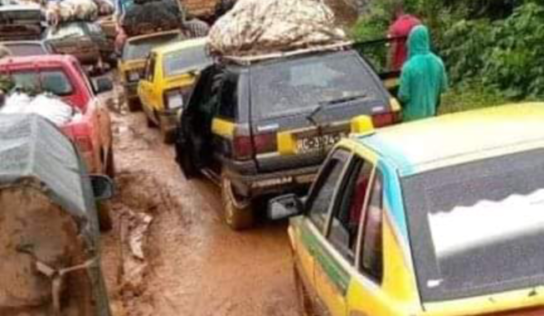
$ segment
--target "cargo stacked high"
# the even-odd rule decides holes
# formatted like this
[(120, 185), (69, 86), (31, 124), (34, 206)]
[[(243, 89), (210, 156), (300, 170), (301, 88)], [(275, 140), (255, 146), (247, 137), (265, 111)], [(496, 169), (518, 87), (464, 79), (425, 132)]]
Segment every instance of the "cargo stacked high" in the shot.
[(113, 14), (113, 4), (105, 0), (64, 0), (60, 1), (51, 1), (47, 3), (47, 16), (50, 26), (44, 35), (44, 39), (54, 53), (59, 54), (74, 55), (89, 71), (101, 73), (107, 69), (107, 64), (114, 63), (114, 43), (113, 39), (108, 39), (97, 21), (100, 16), (109, 15)]
[(400, 106), (390, 95), (370, 65), (353, 49), (345, 34), (335, 23), (335, 17), (331, 10), (321, 2), (312, 0), (239, 0), (234, 7), (212, 27), (209, 37), (209, 48), (216, 60), (214, 65), (204, 70), (182, 115), (176, 146), (178, 163), (188, 178), (205, 174), (221, 185), (226, 221), (234, 230), (250, 227), (254, 217), (253, 203), (258, 199), (288, 192), (304, 193), (332, 146), (340, 139), (372, 123), (377, 127), (397, 123)]
[(14, 4), (2, 5), (0, 8), (0, 41), (5, 41), (36, 40), (40, 39), (46, 25), (45, 15), (42, 9), (38, 4), (30, 3), (23, 3), (19, 4), (13, 3)]
[(181, 30), (182, 27), (183, 15), (179, 5), (175, 0), (151, 0), (144, 2), (137, 1), (125, 11), (124, 16), (121, 18), (119, 34), (117, 42), (118, 48), (121, 54), (118, 65), (119, 74), (124, 88), (129, 110), (134, 112), (142, 108), (138, 98), (137, 89), (139, 80), (143, 78), (146, 59), (153, 48), (185, 39), (185, 37)]

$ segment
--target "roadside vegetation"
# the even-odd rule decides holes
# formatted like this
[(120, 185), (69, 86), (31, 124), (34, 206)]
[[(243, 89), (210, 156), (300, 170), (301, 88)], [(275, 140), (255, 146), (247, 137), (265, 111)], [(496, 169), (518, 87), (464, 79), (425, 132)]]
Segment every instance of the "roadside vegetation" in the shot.
[[(464, 0), (405, 0), (406, 11), (416, 15), (432, 30), (434, 51), (444, 59), (450, 78), (450, 91), (443, 97), (441, 112), (446, 113), (506, 103), (535, 100), (544, 98), (544, 30), (544, 2), (536, 0), (484, 0), (480, 1)], [(358, 41), (376, 39), (384, 36), (391, 21), (391, 13), (397, 0), (372, 1), (366, 12), (359, 20), (353, 29), (352, 36)]]

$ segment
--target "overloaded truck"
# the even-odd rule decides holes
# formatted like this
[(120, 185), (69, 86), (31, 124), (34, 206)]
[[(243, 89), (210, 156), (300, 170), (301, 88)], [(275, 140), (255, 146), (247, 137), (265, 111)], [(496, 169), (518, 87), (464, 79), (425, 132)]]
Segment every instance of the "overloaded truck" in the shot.
[(99, 199), (112, 197), (113, 189), (111, 181), (103, 176), (89, 176), (83, 160), (74, 146), (52, 123), (36, 115), (19, 115), (0, 115), (0, 259), (0, 315), (21, 316), (25, 315), (42, 316), (60, 315), (69, 316), (111, 316), (108, 295), (100, 266), (99, 227), (96, 205)]

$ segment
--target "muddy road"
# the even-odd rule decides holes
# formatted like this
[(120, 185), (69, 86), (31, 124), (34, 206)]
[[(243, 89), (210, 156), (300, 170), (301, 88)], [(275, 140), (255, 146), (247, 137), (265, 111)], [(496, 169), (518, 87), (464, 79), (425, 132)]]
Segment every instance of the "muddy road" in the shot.
[(253, 230), (242, 233), (232, 232), (223, 222), (219, 190), (207, 180), (186, 182), (174, 161), (173, 147), (161, 144), (158, 131), (148, 128), (143, 113), (114, 113), (115, 154), (117, 169), (117, 196), (112, 203), (112, 213), (115, 220), (114, 229), (103, 237), (103, 264), (116, 315), (144, 316), (219, 315), (271, 315), (296, 315), (296, 298), (292, 275), (291, 257), (288, 242), (285, 223), (265, 223)]

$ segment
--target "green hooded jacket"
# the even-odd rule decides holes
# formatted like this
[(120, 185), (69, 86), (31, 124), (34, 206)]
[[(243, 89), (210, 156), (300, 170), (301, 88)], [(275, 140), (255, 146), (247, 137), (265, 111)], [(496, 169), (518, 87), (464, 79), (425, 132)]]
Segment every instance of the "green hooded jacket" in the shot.
[(400, 82), (399, 97), (404, 106), (404, 121), (411, 121), (434, 116), (435, 117), (440, 100), (440, 96), (447, 89), (448, 81), (443, 61), (430, 51), (430, 37), (428, 28), (421, 25), (416, 27), (412, 30), (408, 39), (408, 47), (409, 57), (407, 62), (403, 65)]

